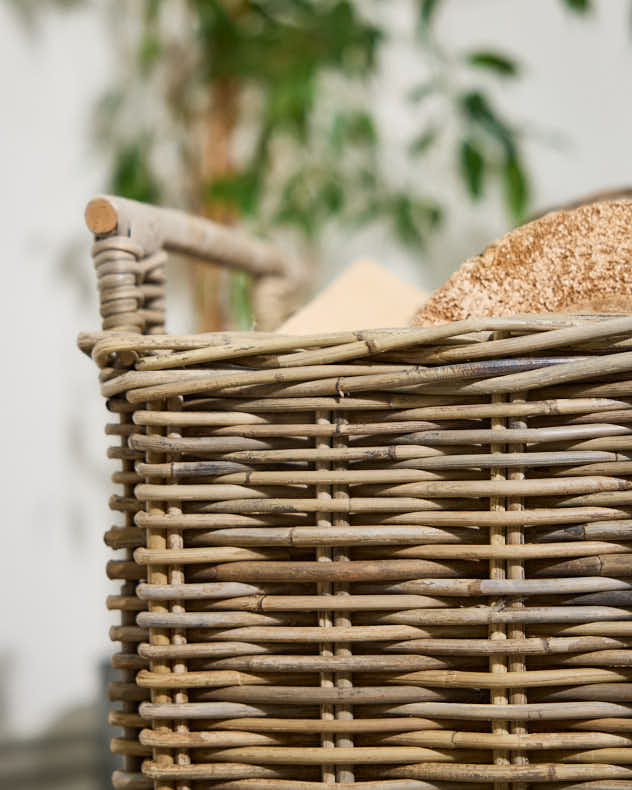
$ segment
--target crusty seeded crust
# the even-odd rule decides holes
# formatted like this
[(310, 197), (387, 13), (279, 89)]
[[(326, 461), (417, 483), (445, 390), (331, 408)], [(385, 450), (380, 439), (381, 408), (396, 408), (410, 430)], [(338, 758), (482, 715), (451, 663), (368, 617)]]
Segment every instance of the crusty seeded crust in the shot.
[(514, 315), (523, 313), (586, 312), (632, 312), (632, 200), (620, 199), (585, 205), (570, 211), (555, 211), (513, 230), (491, 245), (480, 255), (467, 260), (441, 288), (435, 291), (412, 321), (412, 325), (429, 325), (473, 317)]

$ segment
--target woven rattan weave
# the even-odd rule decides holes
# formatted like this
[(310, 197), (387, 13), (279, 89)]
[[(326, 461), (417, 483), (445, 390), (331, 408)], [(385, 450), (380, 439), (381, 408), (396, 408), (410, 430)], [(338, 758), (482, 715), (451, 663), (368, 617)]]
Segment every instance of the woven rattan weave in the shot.
[(219, 790), (314, 790), (327, 787), (363, 790), (454, 790), (458, 788), (612, 790), (632, 787), (632, 317), (541, 316), (472, 320), (435, 327), (294, 337), (265, 333), (171, 336), (163, 334), (160, 299), (156, 251), (146, 258), (138, 244), (113, 230), (95, 243), (95, 261), (114, 321), (103, 332), (81, 335), (80, 345), (100, 367), (101, 390), (115, 419), (106, 430), (121, 442), (109, 452), (122, 463), (112, 479), (123, 488), (110, 503), (125, 519), (106, 533), (107, 544), (121, 554), (109, 562), (108, 575), (123, 585), (107, 604), (123, 617), (111, 637), (123, 647), (112, 657), (123, 678), (111, 688), (113, 723), (123, 728), (112, 748), (125, 756), (125, 768), (114, 776), (117, 788), (215, 788)]

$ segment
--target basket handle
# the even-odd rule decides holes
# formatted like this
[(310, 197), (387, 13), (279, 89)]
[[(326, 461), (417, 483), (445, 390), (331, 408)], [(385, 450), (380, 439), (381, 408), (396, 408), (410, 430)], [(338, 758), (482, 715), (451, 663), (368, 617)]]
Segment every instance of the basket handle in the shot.
[(273, 328), (292, 312), (307, 281), (307, 267), (273, 245), (207, 219), (191, 215), (182, 211), (155, 206), (115, 196), (97, 196), (88, 203), (85, 213), (86, 222), (95, 237), (93, 256), (99, 279), (100, 306), (104, 329), (149, 333), (164, 332), (164, 262), (169, 251), (187, 254), (201, 260), (246, 271), (254, 276), (253, 305), (257, 328), (268, 330)]

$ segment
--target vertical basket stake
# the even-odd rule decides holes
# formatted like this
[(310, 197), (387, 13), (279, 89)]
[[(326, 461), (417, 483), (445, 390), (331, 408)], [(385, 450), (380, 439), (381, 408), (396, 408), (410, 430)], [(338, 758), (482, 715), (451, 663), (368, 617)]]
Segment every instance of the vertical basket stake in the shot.
[[(167, 534), (167, 549), (179, 550), (184, 547), (182, 529), (168, 529)], [(176, 585), (185, 583), (185, 576), (183, 567), (178, 565), (170, 565), (168, 573), (168, 583)], [(187, 749), (177, 749), (174, 756), (176, 765), (188, 766), (191, 762)], [(174, 629), (171, 636), (171, 643), (175, 645), (186, 644), (186, 629)], [(167, 400), (167, 407), (170, 412), (182, 411), (182, 397), (174, 397)], [(189, 697), (187, 692), (181, 689), (174, 692), (173, 698), (176, 704), (188, 703)], [(172, 670), (173, 674), (186, 673), (187, 665), (183, 659), (173, 661)], [(169, 504), (167, 512), (171, 516), (177, 516), (182, 514), (181, 502), (174, 501)], [(182, 720), (173, 722), (174, 733), (187, 734), (189, 729), (186, 721)], [(175, 613), (185, 613), (185, 606), (183, 602), (176, 601), (171, 605), (170, 610)], [(176, 790), (190, 790), (191, 786), (190, 782), (176, 782)], [(167, 434), (171, 438), (181, 438), (181, 433), (172, 430)], [(171, 484), (177, 484), (178, 480), (172, 479)], [(174, 461), (173, 457), (168, 456), (168, 460)]]
[[(336, 777), (338, 783), (352, 783), (356, 780), (352, 766), (337, 766)], [(348, 705), (338, 705), (335, 709), (335, 718), (343, 720), (353, 719), (353, 708)], [(334, 620), (335, 627), (350, 627), (352, 623), (350, 613), (342, 611), (336, 613)], [(352, 677), (350, 673), (337, 673), (336, 678), (336, 686), (340, 688), (352, 688)], [(336, 747), (353, 748), (353, 739), (351, 735), (342, 734), (336, 737)], [(347, 485), (333, 485), (333, 495), (335, 499), (349, 499)], [(350, 559), (348, 549), (338, 546), (334, 551), (334, 562), (344, 562)], [(347, 528), (350, 519), (342, 514), (336, 513), (334, 517), (334, 528)], [(350, 644), (338, 644), (335, 649), (335, 655), (348, 657), (352, 655)], [(346, 446), (348, 442), (347, 435), (335, 434), (332, 444), (334, 448)], [(349, 594), (347, 584), (334, 583), (334, 594), (343, 596)], [(347, 420), (341, 414), (336, 414), (335, 421), (337, 425), (347, 424)], [(334, 469), (344, 469), (344, 464), (334, 464)]]
[[(507, 658), (503, 655), (490, 655), (490, 672), (495, 673), (507, 673)], [(501, 526), (491, 526), (489, 532), (489, 545), (505, 545), (505, 528)], [(505, 578), (505, 565), (502, 560), (490, 559), (490, 579), (495, 580), (501, 580)], [(507, 690), (503, 688), (490, 689), (490, 702), (494, 705), (504, 705), (508, 704)], [(506, 639), (506, 629), (505, 625), (491, 624), (489, 628), (489, 639), (494, 640), (501, 640)], [(502, 766), (509, 765), (509, 756), (506, 749), (493, 749), (493, 756), (494, 764)], [(506, 735), (508, 731), (508, 724), (505, 720), (492, 721), (492, 733), (498, 735)], [(492, 496), (490, 500), (490, 511), (505, 511), (505, 499), (501, 496)], [(506, 417), (491, 417), (491, 430), (497, 430), (501, 435), (506, 426)], [(506, 479), (506, 471), (501, 467), (490, 467), (490, 479), (497, 481)], [(490, 445), (490, 453), (503, 453), (505, 445), (499, 435), (499, 442)], [(506, 401), (504, 394), (492, 394), (492, 403), (501, 403)], [(494, 782), (494, 790), (507, 790), (508, 782)], [(494, 333), (494, 339), (502, 339), (505, 334), (500, 332)], [(490, 601), (491, 606), (495, 605), (497, 601)]]
[[(321, 775), (323, 783), (333, 785), (337, 779), (334, 765), (324, 764), (321, 767)], [(332, 528), (331, 512), (325, 511), (316, 512), (316, 523), (318, 527)], [(330, 547), (320, 545), (316, 550), (316, 559), (320, 562), (332, 562), (332, 551)], [(326, 502), (331, 499), (330, 485), (320, 483), (315, 486), (317, 498)], [(332, 612), (318, 611), (318, 625), (322, 628), (329, 628), (333, 626)], [(330, 704), (322, 704), (320, 708), (320, 717), (324, 720), (331, 720), (335, 719), (334, 706)], [(331, 425), (329, 412), (321, 411), (315, 411), (315, 421), (317, 425)], [(321, 672), (320, 677), (320, 686), (326, 688), (332, 688), (334, 684), (332, 673)], [(332, 734), (324, 732), (321, 735), (321, 743), (324, 748), (335, 748), (335, 739)], [(330, 441), (328, 437), (316, 436), (315, 445), (317, 450), (329, 449)], [(317, 595), (331, 595), (331, 583), (327, 582), (317, 583)], [(319, 652), (321, 656), (333, 657), (332, 643), (320, 643)], [(318, 459), (315, 464), (316, 470), (328, 470), (330, 466), (329, 462)]]
[[(164, 530), (148, 527), (146, 531), (146, 548), (163, 551), (168, 547)], [(169, 584), (168, 571), (166, 567), (149, 564), (147, 568), (147, 584), (165, 585)], [(149, 644), (154, 645), (169, 645), (171, 641), (169, 629), (149, 627)], [(153, 747), (153, 759), (158, 767), (170, 767), (174, 762), (171, 750), (163, 747)], [(168, 659), (159, 658), (150, 661), (150, 672), (160, 674), (169, 674), (172, 670)], [(151, 689), (151, 703), (156, 704), (168, 704), (172, 702), (171, 694), (165, 689)], [(150, 723), (153, 730), (166, 735), (171, 732), (170, 722), (162, 720), (155, 720)], [(144, 506), (147, 513), (163, 515), (165, 511), (163, 503), (147, 501)], [(168, 601), (149, 601), (149, 611), (165, 613), (169, 611)], [(164, 456), (153, 451), (146, 451), (146, 463), (151, 464), (164, 462)], [(171, 782), (156, 779), (154, 783), (154, 790), (173, 790), (174, 786)], [(163, 402), (148, 402), (146, 409), (158, 411), (165, 409)], [(163, 435), (166, 430), (159, 427), (148, 426), (147, 435), (155, 434)], [(147, 478), (147, 482), (151, 482), (151, 478)]]
[[(507, 561), (507, 577), (511, 580), (525, 580), (524, 562), (519, 559), (512, 559)], [(524, 545), (524, 527), (514, 525), (508, 528), (507, 541), (510, 545)], [(514, 672), (526, 672), (526, 658), (522, 656), (513, 656), (509, 663), (509, 671)], [(522, 689), (512, 689), (510, 696), (510, 704), (527, 704), (528, 698), (526, 691)], [(509, 639), (526, 639), (525, 626), (518, 625), (511, 625), (509, 629)], [(525, 752), (516, 750), (512, 754), (512, 764), (523, 767), (529, 763)], [(525, 509), (521, 499), (517, 497), (509, 497), (507, 509), (511, 511), (520, 511)], [(528, 731), (525, 722), (512, 722), (511, 727), (511, 733), (517, 735), (526, 735)], [(509, 470), (509, 480), (525, 480), (525, 469), (520, 467)], [(510, 428), (527, 429), (527, 419), (514, 419), (510, 420)], [(524, 403), (526, 397), (524, 393), (512, 393), (510, 397), (510, 403)], [(509, 452), (524, 452), (525, 444), (509, 445)], [(527, 790), (528, 786), (524, 783), (513, 783), (514, 790)], [(512, 601), (510, 606), (516, 608), (522, 608), (523, 604), (519, 601)]]

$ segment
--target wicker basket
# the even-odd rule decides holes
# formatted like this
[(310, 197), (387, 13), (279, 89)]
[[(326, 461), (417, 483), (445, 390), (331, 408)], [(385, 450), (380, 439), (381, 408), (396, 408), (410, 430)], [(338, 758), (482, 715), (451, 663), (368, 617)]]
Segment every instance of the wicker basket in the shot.
[[(160, 254), (141, 245), (147, 216), (165, 222), (160, 244), (213, 257), (213, 244), (174, 242), (175, 215), (110, 199), (91, 204), (88, 223), (98, 234), (95, 251), (107, 331), (81, 335), (80, 345), (100, 367), (102, 393), (116, 419), (106, 430), (121, 440), (109, 455), (122, 461), (113, 481), (123, 487), (111, 503), (126, 519), (105, 534), (108, 545), (125, 553), (109, 562), (108, 575), (122, 582), (121, 592), (107, 601), (123, 618), (111, 635), (123, 648), (112, 657), (123, 678), (112, 689), (112, 722), (124, 728), (112, 747), (126, 758), (114, 780), (116, 788), (214, 788), (218, 790), (312, 790), (329, 787), (365, 790), (455, 790), (459, 788), (602, 790), (632, 788), (632, 381), (632, 317), (535, 316), (471, 320), (429, 328), (362, 331), (303, 337), (262, 333), (173, 336), (162, 334)], [(287, 268), (273, 254), (257, 274), (288, 284)], [(248, 243), (219, 259), (245, 265)]]

